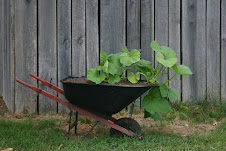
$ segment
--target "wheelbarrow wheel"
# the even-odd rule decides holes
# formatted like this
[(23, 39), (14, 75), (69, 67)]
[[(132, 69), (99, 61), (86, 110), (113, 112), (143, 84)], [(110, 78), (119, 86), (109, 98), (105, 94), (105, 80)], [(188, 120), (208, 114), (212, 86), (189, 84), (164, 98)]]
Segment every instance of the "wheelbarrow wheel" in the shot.
[[(135, 119), (129, 118), (121, 118), (116, 121), (114, 123), (124, 128), (133, 132), (137, 134), (140, 134), (141, 132), (141, 128), (137, 121), (133, 120)], [(119, 131), (113, 128), (111, 128), (110, 131), (110, 136), (127, 136), (126, 134)]]

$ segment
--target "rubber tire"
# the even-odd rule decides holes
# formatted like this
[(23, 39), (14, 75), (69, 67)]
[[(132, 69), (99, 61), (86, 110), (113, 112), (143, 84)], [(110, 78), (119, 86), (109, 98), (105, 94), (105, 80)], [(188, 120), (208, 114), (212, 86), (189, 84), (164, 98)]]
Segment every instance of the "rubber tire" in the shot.
[[(141, 132), (141, 128), (138, 122), (131, 118), (121, 118), (116, 121), (114, 123), (124, 128), (133, 132), (137, 134), (140, 134)], [(110, 134), (111, 138), (113, 136), (120, 136), (118, 137), (125, 136), (129, 136), (127, 135), (126, 134), (119, 131), (113, 128), (111, 128), (110, 130)]]

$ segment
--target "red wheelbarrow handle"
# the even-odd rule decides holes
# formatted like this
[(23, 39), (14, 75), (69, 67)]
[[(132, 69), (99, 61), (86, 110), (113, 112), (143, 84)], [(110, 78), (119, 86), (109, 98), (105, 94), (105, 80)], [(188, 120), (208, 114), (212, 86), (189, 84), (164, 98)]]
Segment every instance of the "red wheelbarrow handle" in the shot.
[(45, 85), (58, 92), (62, 94), (63, 95), (64, 95), (64, 91), (58, 87), (45, 80), (42, 79), (35, 75), (31, 73), (30, 72), (30, 76), (31, 76), (40, 81)]
[(31, 85), (21, 80), (17, 79), (16, 80), (16, 81), (30, 88), (36, 92), (37, 92), (55, 101), (64, 105), (81, 113), (90, 117), (91, 118), (96, 120), (111, 127), (128, 135), (129, 136), (133, 136), (131, 137), (137, 136), (139, 138), (143, 138), (139, 135), (135, 135), (135, 133), (124, 128), (118, 125), (111, 122), (117, 120), (112, 117), (109, 119), (110, 121), (104, 119), (89, 112), (74, 105), (68, 102), (67, 101), (53, 95), (37, 87)]

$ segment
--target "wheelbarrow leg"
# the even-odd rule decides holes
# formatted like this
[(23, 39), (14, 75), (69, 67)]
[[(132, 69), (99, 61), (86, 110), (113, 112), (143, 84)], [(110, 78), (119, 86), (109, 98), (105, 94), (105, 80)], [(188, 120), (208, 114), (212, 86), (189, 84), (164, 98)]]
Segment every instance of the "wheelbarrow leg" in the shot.
[(78, 113), (76, 110), (76, 116), (75, 123), (74, 121), (71, 125), (72, 117), (72, 110), (70, 111), (69, 124), (68, 134), (68, 138), (69, 140), (70, 130), (74, 128), (75, 128), (75, 134), (78, 135), (77, 131), (78, 119)]
[(84, 136), (82, 140), (84, 140), (89, 134), (96, 126), (99, 122), (98, 120), (91, 128)]
[(71, 127), (71, 120), (72, 110), (70, 110), (69, 125), (68, 134), (68, 141), (69, 139)]
[(77, 130), (78, 120), (78, 116), (79, 112), (77, 110), (76, 112), (76, 117), (75, 124), (76, 122), (75, 127), (75, 134), (78, 135)]

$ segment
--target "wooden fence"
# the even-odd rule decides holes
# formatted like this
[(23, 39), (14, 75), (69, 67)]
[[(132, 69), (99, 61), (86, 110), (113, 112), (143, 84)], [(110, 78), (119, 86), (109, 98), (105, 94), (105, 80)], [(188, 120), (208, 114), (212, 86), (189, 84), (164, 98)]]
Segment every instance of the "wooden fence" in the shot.
[(141, 48), (142, 52), (142, 58), (155, 62), (155, 56), (149, 45), (152, 40), (158, 41), (161, 45), (165, 45), (174, 49), (178, 54), (179, 62), (188, 66), (192, 69), (194, 75), (188, 76), (176, 77), (169, 85), (179, 90), (183, 101), (191, 101), (195, 99), (199, 99), (203, 101), (208, 101), (212, 98), (223, 101), (226, 100), (226, 0), (0, 0), (0, 91), (10, 111), (18, 113), (22, 112), (27, 113), (37, 112), (41, 113), (56, 112), (61, 112), (65, 110), (63, 106), (42, 96), (39, 96), (30, 89), (15, 82), (16, 78), (23, 80), (33, 85), (37, 86), (54, 94), (58, 95), (29, 76), (29, 73), (33, 73), (44, 79), (49, 81), (61, 87), (60, 79), (70, 75), (86, 75), (88, 69), (96, 66), (99, 62), (99, 50), (104, 50), (108, 53), (119, 52), (123, 46), (127, 45), (129, 49), (134, 48)]

